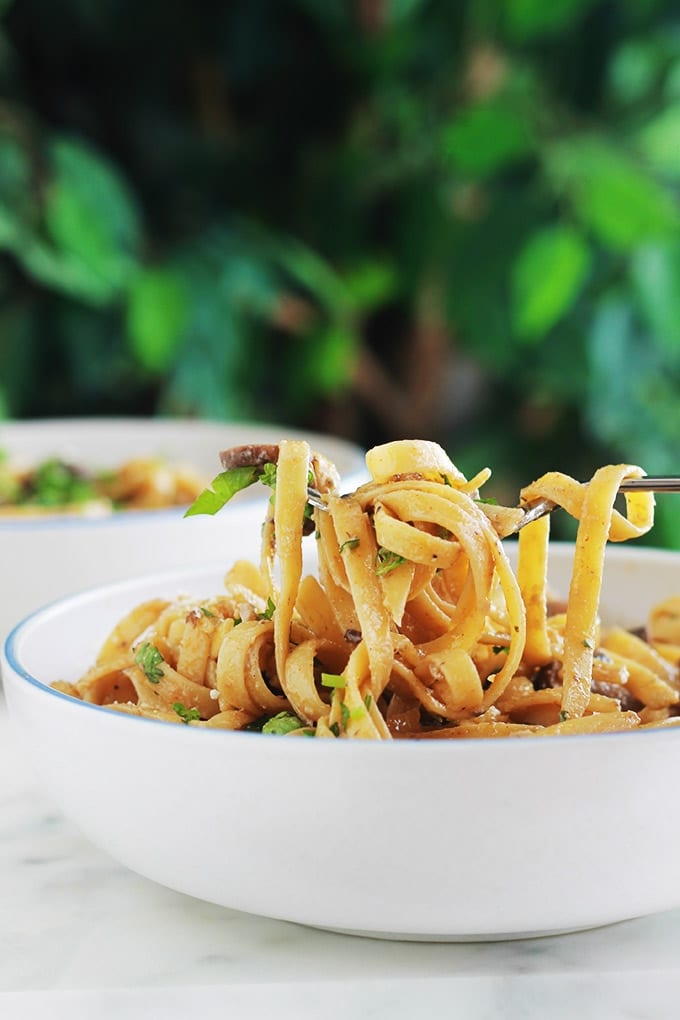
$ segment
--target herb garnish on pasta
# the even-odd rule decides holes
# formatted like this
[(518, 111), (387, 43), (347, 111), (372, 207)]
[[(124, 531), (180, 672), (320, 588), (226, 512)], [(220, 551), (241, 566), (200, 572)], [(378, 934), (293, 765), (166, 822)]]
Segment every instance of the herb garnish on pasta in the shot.
[[(106, 643), (97, 663), (75, 683), (58, 682), (59, 689), (118, 711), (199, 727), (325, 738), (428, 739), (535, 736), (634, 729), (680, 723), (680, 620), (658, 607), (651, 613), (645, 636), (601, 625), (598, 614), (606, 542), (623, 541), (645, 534), (653, 525), (654, 499), (650, 493), (627, 493), (625, 514), (614, 508), (621, 481), (645, 474), (640, 467), (625, 464), (602, 467), (586, 484), (551, 471), (521, 491), (522, 504), (546, 497), (578, 520), (572, 579), (565, 606), (553, 602), (547, 586), (550, 517), (543, 517), (521, 529), (513, 568), (504, 537), (514, 531), (523, 511), (485, 501), (478, 492), (491, 473), (486, 469), (467, 480), (437, 444), (415, 440), (385, 444), (367, 452), (369, 482), (341, 496), (333, 470), (301, 440), (288, 440), (260, 454), (260, 463), (231, 465), (189, 511), (214, 513), (244, 485), (261, 480), (273, 487), (273, 499), (266, 504), (260, 564), (243, 561), (230, 565), (223, 591), (195, 601), (171, 596), (133, 609)], [(302, 550), (310, 511), (317, 538), (318, 569), (304, 577)], [(309, 485), (323, 508), (309, 507)]]

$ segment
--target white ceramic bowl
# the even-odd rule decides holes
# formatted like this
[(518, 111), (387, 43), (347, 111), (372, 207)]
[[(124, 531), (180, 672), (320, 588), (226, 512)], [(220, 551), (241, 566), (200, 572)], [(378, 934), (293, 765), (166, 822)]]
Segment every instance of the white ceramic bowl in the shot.
[[(74, 700), (46, 686), (57, 678), (74, 679), (86, 668), (111, 625), (135, 603), (158, 594), (213, 594), (220, 589), (225, 565), (218, 556), (215, 566), (109, 586), (58, 602), (26, 619), (8, 638), (3, 665), (9, 706), (36, 766), (61, 809), (96, 844), (138, 873), (193, 896), (256, 914), (368, 935), (443, 940), (522, 937), (594, 926), (680, 906), (677, 848), (680, 841), (680, 731), (672, 730), (516, 740), (378, 742), (317, 740), (205, 730), (130, 717)], [(680, 554), (616, 547), (609, 551), (603, 599), (604, 616), (627, 625), (641, 623), (652, 602), (680, 591)], [(571, 548), (555, 547), (553, 581), (563, 588), (569, 573)], [(238, 554), (256, 555), (257, 535), (239, 545)]]
[[(36, 517), (0, 515), (0, 642), (19, 619), (45, 603), (87, 587), (155, 571), (205, 562), (214, 548), (218, 559), (225, 534), (251, 526), (254, 518), (261, 522), (268, 491), (258, 484), (243, 492), (213, 520), (203, 517), (183, 518), (183, 508), (121, 512), (104, 517), (51, 515)], [(302, 436), (334, 462), (348, 491), (367, 478), (362, 449), (347, 441), (313, 433), (302, 433), (284, 426), (169, 419), (74, 419), (0, 423), (0, 448), (12, 458), (35, 464), (54, 455), (91, 469), (112, 468), (135, 456), (160, 456), (191, 467), (209, 481), (220, 471), (219, 450), (248, 442), (276, 443), (283, 438)]]

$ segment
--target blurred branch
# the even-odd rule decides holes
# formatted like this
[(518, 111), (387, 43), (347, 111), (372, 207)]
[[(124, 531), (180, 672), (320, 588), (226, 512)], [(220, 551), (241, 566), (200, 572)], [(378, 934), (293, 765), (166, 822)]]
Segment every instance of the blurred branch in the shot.
[(424, 292), (405, 352), (399, 380), (394, 379), (381, 362), (365, 344), (361, 349), (352, 380), (354, 391), (387, 431), (395, 435), (428, 437), (436, 434), (442, 417), (442, 403), (444, 376), (443, 368), (447, 361), (451, 348), (450, 334), (443, 323), (436, 288), (430, 287)]
[(370, 35), (376, 34), (381, 31), (386, 27), (387, 19), (387, 0), (354, 0), (357, 21), (361, 29), (365, 34)]

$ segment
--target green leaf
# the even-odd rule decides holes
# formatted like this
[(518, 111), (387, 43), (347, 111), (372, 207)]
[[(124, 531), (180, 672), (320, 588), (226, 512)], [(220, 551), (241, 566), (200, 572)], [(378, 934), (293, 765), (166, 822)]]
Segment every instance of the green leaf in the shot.
[(188, 295), (188, 320), (173, 366), (161, 410), (163, 414), (206, 417), (218, 420), (243, 420), (249, 417), (248, 385), (259, 368), (253, 334), (248, 324), (238, 317), (220, 290), (215, 275), (200, 271), (193, 279), (187, 271)]
[(318, 394), (326, 395), (340, 392), (347, 387), (354, 371), (359, 348), (359, 338), (354, 328), (339, 322), (333, 322), (323, 325), (312, 332), (306, 341), (304, 358), (300, 362), (295, 383), (298, 388)]
[[(269, 319), (280, 295), (280, 283), (275, 280), (275, 275), (257, 252), (253, 254), (243, 251), (237, 243), (237, 251), (229, 250), (230, 246), (225, 245), (224, 260), (221, 266), (217, 285), (233, 306), (246, 310), (262, 318)], [(247, 242), (243, 241), (242, 246)]]
[(511, 35), (519, 41), (527, 41), (555, 34), (569, 28), (596, 0), (502, 0), (506, 24)]
[(394, 296), (397, 289), (397, 274), (395, 266), (386, 260), (365, 259), (344, 273), (344, 282), (350, 297), (351, 303), (355, 311), (365, 313), (381, 306)]
[(97, 218), (105, 235), (121, 249), (131, 252), (136, 250), (140, 242), (140, 224), (136, 204), (121, 174), (104, 155), (83, 142), (65, 137), (58, 137), (50, 144), (50, 156), (56, 185), (67, 184), (79, 192), (83, 203)]
[(283, 711), (265, 721), (260, 732), (268, 734), (284, 735), (298, 729), (302, 728), (304, 724), (298, 717), (291, 713)]
[(269, 621), (273, 618), (276, 608), (275, 604), (271, 596), (268, 596), (265, 610), (261, 613), (256, 614), (257, 619)]
[(78, 256), (68, 252), (58, 251), (32, 236), (18, 235), (14, 246), (15, 252), (29, 275), (45, 286), (85, 301), (93, 305), (105, 305), (112, 299), (114, 291), (109, 282), (93, 271), (91, 266)]
[(608, 85), (614, 99), (621, 103), (630, 104), (638, 102), (651, 93), (661, 73), (663, 65), (663, 50), (655, 41), (647, 39), (632, 39), (623, 43), (610, 60), (607, 73)]
[(556, 225), (539, 231), (532, 236), (522, 249), (513, 269), (512, 289), (514, 326), (518, 335), (525, 340), (538, 340), (556, 324), (571, 308), (579, 293), (589, 269), (591, 258), (587, 244), (575, 230), (565, 225)]
[(351, 303), (347, 289), (341, 278), (326, 260), (310, 247), (292, 237), (278, 240), (269, 240), (269, 247), (273, 258), (290, 277), (309, 292), (320, 305), (335, 316), (341, 316), (347, 313)]
[(195, 708), (189, 708), (181, 702), (177, 701), (173, 703), (173, 709), (178, 716), (179, 716), (183, 723), (188, 724), (191, 722), (200, 720), (200, 712)]
[(260, 469), (253, 467), (237, 467), (226, 470), (213, 479), (209, 487), (203, 491), (186, 511), (184, 516), (203, 515), (214, 515), (220, 510), (239, 492), (253, 484), (259, 479)]
[(635, 252), (631, 261), (631, 276), (641, 311), (653, 332), (660, 347), (665, 349), (676, 361), (680, 361), (680, 242), (673, 242), (644, 246)]
[(155, 645), (148, 642), (143, 642), (138, 648), (134, 657), (134, 661), (144, 673), (149, 681), (156, 685), (164, 675), (162, 665), (164, 661), (163, 657)]
[(485, 177), (530, 155), (534, 145), (531, 131), (523, 115), (506, 101), (497, 98), (466, 107), (454, 121), (445, 126), (441, 139), (443, 156), (461, 172), (474, 177)]
[(509, 288), (518, 248), (531, 235), (532, 229), (539, 229), (544, 219), (537, 220), (534, 206), (523, 193), (502, 189), (502, 193), (492, 196), (487, 210), (477, 221), (460, 224), (454, 236), (455, 242), (444, 282), (448, 317), (463, 349), (494, 378), (513, 378), (517, 345), (511, 322)]
[(126, 282), (134, 268), (139, 240), (139, 225), (135, 207), (125, 185), (115, 169), (100, 155), (81, 143), (59, 138), (50, 147), (52, 178), (46, 191), (45, 220), (48, 233), (55, 245), (79, 270), (94, 299), (109, 300)]
[[(110, 301), (131, 261), (128, 257), (117, 254), (101, 257), (102, 247), (97, 240), (98, 227), (72, 185), (53, 179), (46, 189), (45, 216), (47, 227), (56, 246), (39, 233), (39, 216), (42, 211), (36, 200), (32, 171), (25, 152), (13, 138), (0, 135), (0, 247), (12, 252), (27, 274), (42, 285), (96, 305), (106, 304)], [(80, 248), (72, 243), (74, 230), (76, 235), (80, 232)]]
[(552, 148), (547, 154), (546, 166), (558, 191), (564, 191), (579, 219), (607, 247), (618, 252), (628, 252), (643, 242), (669, 235), (678, 224), (678, 210), (670, 194), (648, 174), (623, 154), (605, 143), (591, 138), (576, 138)]
[(126, 315), (128, 340), (135, 357), (144, 368), (152, 372), (165, 372), (173, 361), (187, 317), (187, 294), (182, 278), (170, 269), (157, 268), (144, 270), (135, 276), (129, 288)]
[(264, 485), (274, 490), (276, 489), (277, 475), (277, 465), (273, 463), (267, 462), (262, 465), (260, 480)]
[(589, 356), (586, 419), (594, 436), (621, 452), (621, 458), (644, 466), (652, 473), (671, 473), (676, 470), (678, 441), (680, 433), (680, 402), (677, 395), (680, 384), (680, 367), (677, 353), (671, 361), (666, 352), (651, 341), (649, 334), (641, 330), (626, 294), (622, 292), (613, 295), (600, 303), (589, 337), (588, 352)]
[(680, 103), (675, 103), (655, 116), (637, 135), (637, 143), (640, 150), (647, 160), (656, 170), (674, 180), (680, 180)]
[(321, 684), (326, 687), (336, 689), (340, 689), (346, 687), (346, 678), (341, 675), (322, 672), (321, 675)]
[(406, 558), (382, 546), (378, 548), (376, 559), (376, 576), (385, 576), (406, 562)]

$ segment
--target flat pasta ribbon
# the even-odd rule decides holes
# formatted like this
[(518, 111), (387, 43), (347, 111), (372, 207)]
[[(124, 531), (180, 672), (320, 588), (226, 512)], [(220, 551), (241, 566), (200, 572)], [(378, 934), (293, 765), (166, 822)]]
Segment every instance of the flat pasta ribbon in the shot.
[[(324, 471), (324, 509), (309, 508), (308, 485), (318, 469), (318, 458), (303, 440), (283, 441), (276, 449), (275, 492), (266, 509), (259, 566), (242, 560), (228, 569), (223, 592), (198, 601), (170, 597), (148, 601), (124, 616), (104, 642), (96, 662), (76, 683), (57, 681), (60, 690), (118, 711), (195, 726), (360, 739), (512, 737), (608, 732), (680, 723), (680, 602), (670, 600), (651, 611), (646, 640), (616, 627), (603, 628), (598, 616), (606, 543), (639, 537), (653, 526), (654, 499), (649, 493), (626, 494), (626, 514), (614, 508), (621, 481), (643, 476), (642, 468), (625, 464), (602, 467), (587, 484), (553, 471), (521, 490), (522, 504), (548, 498), (578, 520), (571, 581), (564, 607), (556, 605), (549, 596), (550, 520), (547, 516), (520, 530), (516, 572), (501, 537), (513, 529), (523, 514), (517, 507), (493, 507), (479, 499), (479, 488), (490, 477), (487, 468), (468, 481), (437, 444), (414, 440), (383, 444), (366, 454), (371, 479), (351, 494), (339, 495), (333, 470)], [(318, 549), (318, 575), (304, 577), (302, 549), (311, 519)]]

